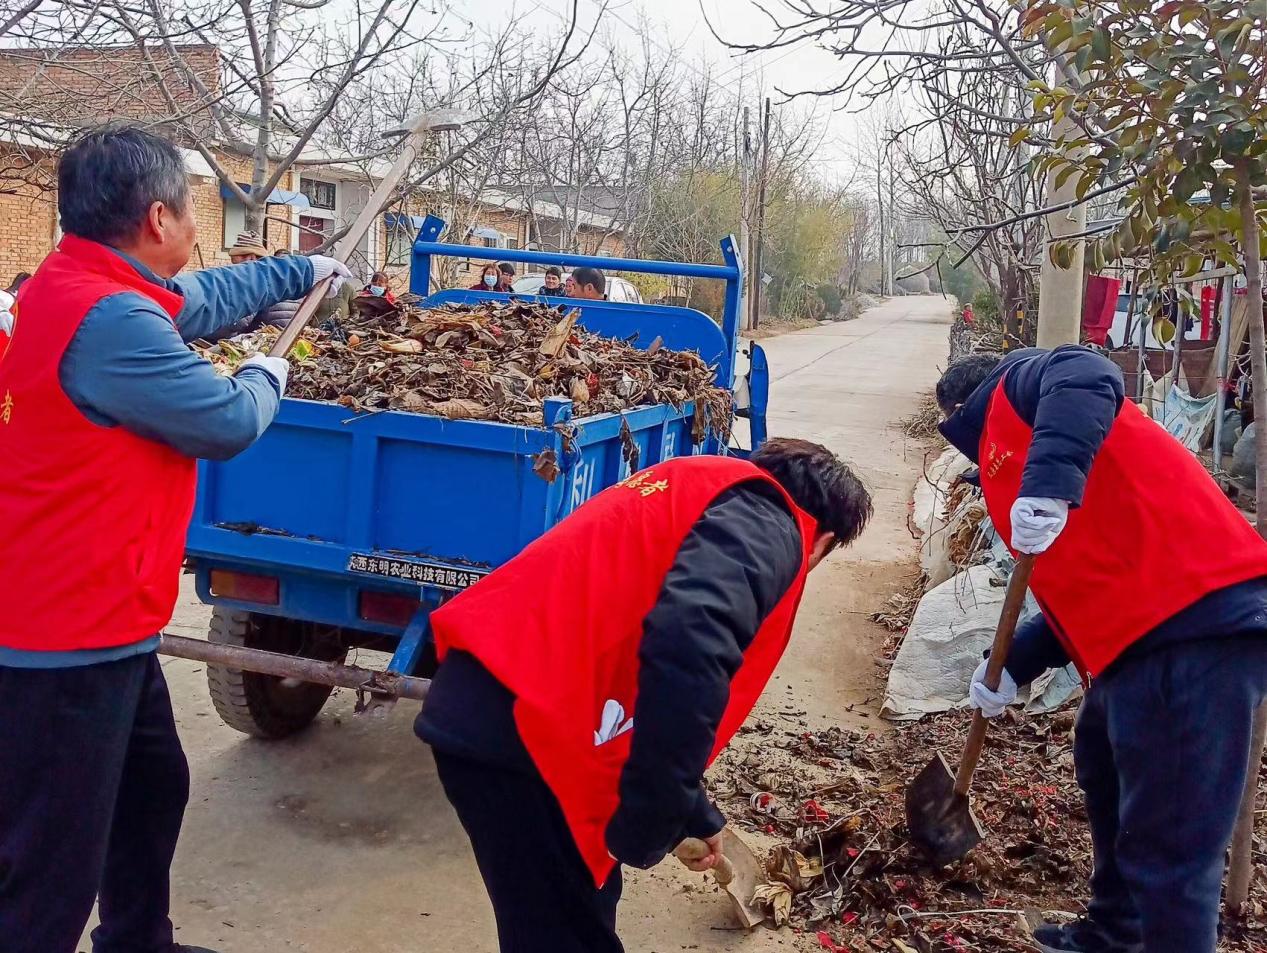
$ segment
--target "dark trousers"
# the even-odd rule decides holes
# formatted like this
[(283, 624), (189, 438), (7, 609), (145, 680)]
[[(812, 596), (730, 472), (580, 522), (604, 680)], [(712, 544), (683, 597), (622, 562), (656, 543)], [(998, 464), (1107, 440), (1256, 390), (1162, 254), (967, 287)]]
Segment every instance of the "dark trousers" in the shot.
[(622, 887), (620, 868), (616, 868), (602, 889), (597, 889), (570, 833), (558, 802), (538, 774), (511, 771), (434, 751), (439, 778), (468, 835), (495, 914), (501, 953), (623, 953), (615, 930), (616, 910)]
[(1090, 918), (1123, 944), (1143, 943), (1146, 953), (1214, 953), (1225, 859), (1247, 773), (1252, 717), (1267, 688), (1267, 638), (1231, 638), (1175, 644), (1123, 662), (1092, 682), (1078, 718), (1074, 748), (1077, 780), (1085, 795), (1094, 848)]
[(113, 662), (61, 669), (0, 668), (0, 949), (7, 953), (75, 953), (95, 899), (99, 901), (100, 925), (93, 933), (93, 953), (165, 953), (174, 944), (169, 909), (169, 872), (189, 790), (188, 766), (177, 735), (168, 692), (157, 655), (149, 653)]

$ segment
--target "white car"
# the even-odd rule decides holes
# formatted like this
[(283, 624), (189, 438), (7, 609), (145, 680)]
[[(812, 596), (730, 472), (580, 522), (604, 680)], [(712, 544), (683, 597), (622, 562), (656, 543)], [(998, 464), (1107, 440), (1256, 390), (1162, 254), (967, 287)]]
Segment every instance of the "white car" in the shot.
[[(608, 301), (623, 303), (643, 303), (642, 297), (636, 288), (625, 279), (613, 276), (606, 276), (606, 297)], [(545, 279), (544, 273), (528, 273), (516, 278), (511, 285), (515, 294), (533, 295), (539, 294)], [(567, 274), (561, 279), (561, 283), (566, 282)]]

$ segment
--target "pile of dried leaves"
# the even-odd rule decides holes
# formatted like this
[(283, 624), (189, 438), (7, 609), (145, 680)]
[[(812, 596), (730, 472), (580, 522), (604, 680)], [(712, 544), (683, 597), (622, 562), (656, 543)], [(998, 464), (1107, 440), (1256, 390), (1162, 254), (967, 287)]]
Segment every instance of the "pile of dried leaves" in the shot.
[[(439, 415), (453, 419), (487, 420), (542, 427), (543, 401), (552, 396), (572, 399), (576, 417), (623, 411), (650, 404), (695, 405), (695, 438), (701, 441), (709, 430), (727, 439), (732, 418), (732, 395), (715, 385), (715, 372), (695, 353), (669, 350), (656, 342), (646, 349), (588, 332), (576, 324), (579, 312), (537, 302), (515, 301), (419, 308), (413, 299), (384, 315), (354, 317), (321, 331), (306, 331), (290, 374), (287, 396), (337, 403), (356, 411), (389, 409)], [(228, 373), (245, 354), (269, 348), (277, 330), (264, 329), (229, 341), (199, 346), (198, 351)]]
[[(973, 786), (973, 809), (987, 831), (987, 839), (957, 865), (935, 869), (907, 839), (903, 797), (906, 784), (938, 750), (953, 760), (962, 748), (970, 719), (961, 714), (945, 715), (885, 734), (838, 728), (821, 731), (776, 729), (769, 721), (750, 722), (710, 773), (710, 789), (731, 820), (753, 844), (776, 842), (766, 859), (769, 882), (760, 892), (773, 925), (787, 924), (806, 935), (812, 946), (851, 953), (876, 950), (927, 953), (1031, 950), (1022, 920), (1033, 923), (1039, 911), (1074, 911), (1086, 894), (1091, 865), (1090, 841), (1081, 796), (1074, 779), (1071, 746), (1072, 710), (1045, 717), (1012, 716), (993, 723)], [(1229, 928), (1222, 950), (1261, 951), (1267, 941), (1261, 910)]]
[(958, 569), (964, 569), (983, 562), (989, 554), (989, 546), (993, 536), (983, 495), (979, 487), (960, 481), (953, 485), (948, 496), (945, 509), (947, 521), (946, 530), (947, 534), (946, 547), (949, 560)]

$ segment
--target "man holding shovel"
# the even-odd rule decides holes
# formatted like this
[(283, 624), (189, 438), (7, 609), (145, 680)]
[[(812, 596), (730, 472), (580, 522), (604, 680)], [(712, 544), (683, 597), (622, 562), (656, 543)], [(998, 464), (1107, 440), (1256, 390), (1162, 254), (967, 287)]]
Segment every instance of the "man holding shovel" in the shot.
[(651, 867), (687, 837), (704, 839), (710, 848), (692, 867), (701, 871), (719, 865), (724, 820), (702, 789), (702, 774), (750, 712), (785, 649), (807, 574), (833, 549), (854, 541), (872, 512), (869, 494), (849, 468), (825, 448), (803, 440), (770, 440), (748, 460), (695, 455), (660, 462), (598, 495), (504, 566), (433, 613), (431, 618), (441, 662), (415, 731), (433, 747), (441, 782), (469, 836), (494, 908), (502, 953), (619, 953), (615, 913), (621, 890), (620, 864)]
[(1193, 455), (1125, 398), (1121, 374), (1107, 358), (1080, 346), (1051, 350), (1023, 349), (1001, 360), (995, 355), (975, 355), (950, 366), (936, 388), (946, 438), (980, 467), (981, 484), (992, 522), (1014, 552), (1038, 554), (1029, 585), (1043, 612), (1019, 630), (995, 692), (985, 687), (983, 662), (969, 689), (973, 705), (993, 718), (1016, 698), (1017, 689), (1045, 670), (1072, 662), (1091, 680), (1078, 720), (1074, 748), (1077, 779), (1084, 792), (1095, 852), (1088, 916), (1072, 924), (1041, 926), (1034, 937), (1044, 953), (1214, 953), (1223, 867), (1247, 773), (1252, 717), (1267, 688), (1267, 545), (1224, 496)]
[(177, 598), (185, 534), (193, 506), (197, 457), (226, 459), (247, 448), (274, 419), (286, 381), (286, 360), (255, 356), (233, 377), (221, 376), (186, 345), (279, 301), (304, 295), (321, 277), (347, 273), (333, 258), (276, 258), (176, 276), (189, 261), (196, 237), (193, 203), (181, 156), (168, 142), (136, 128), (118, 127), (86, 133), (62, 155), (58, 167), (58, 206), (64, 237), (24, 287), (8, 350), (0, 361), (0, 442), (6, 462), (0, 497), (0, 948), (6, 953), (75, 953), (95, 901), (101, 922), (92, 935), (93, 953), (177, 953), (196, 949), (175, 943), (168, 913), (169, 872), (188, 794), (189, 775), (156, 649)]

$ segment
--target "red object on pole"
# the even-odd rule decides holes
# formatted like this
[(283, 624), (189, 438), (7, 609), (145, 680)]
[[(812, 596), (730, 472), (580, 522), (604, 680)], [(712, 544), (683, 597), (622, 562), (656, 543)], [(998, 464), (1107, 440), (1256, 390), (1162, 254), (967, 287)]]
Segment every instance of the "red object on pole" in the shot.
[(1097, 275), (1088, 278), (1083, 304), (1082, 321), (1082, 331), (1085, 339), (1096, 345), (1104, 345), (1109, 331), (1112, 326), (1121, 280)]
[(1200, 299), (1201, 329), (1201, 340), (1210, 340), (1213, 335), (1213, 320), (1217, 296), (1217, 287), (1211, 284), (1207, 284), (1202, 288)]

